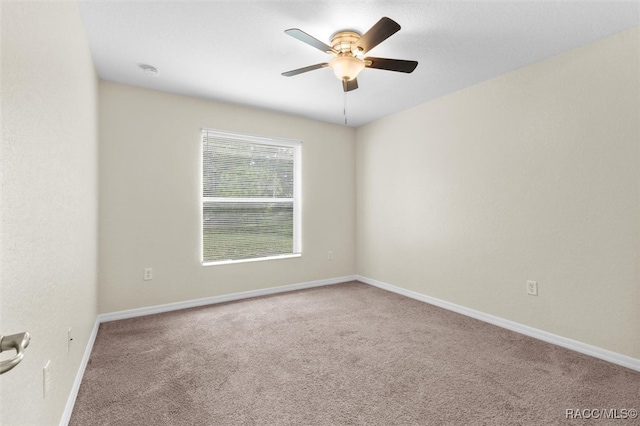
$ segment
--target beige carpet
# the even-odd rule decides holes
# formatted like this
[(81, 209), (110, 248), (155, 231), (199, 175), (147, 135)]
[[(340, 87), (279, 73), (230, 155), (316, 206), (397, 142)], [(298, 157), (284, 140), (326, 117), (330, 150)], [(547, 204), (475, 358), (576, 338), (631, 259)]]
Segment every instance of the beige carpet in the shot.
[(566, 420), (566, 409), (618, 409), (640, 409), (640, 373), (551, 345), (451, 312), (360, 283), (354, 282), (102, 324), (81, 386), (70, 425), (504, 425), (598, 424), (637, 425), (637, 420)]

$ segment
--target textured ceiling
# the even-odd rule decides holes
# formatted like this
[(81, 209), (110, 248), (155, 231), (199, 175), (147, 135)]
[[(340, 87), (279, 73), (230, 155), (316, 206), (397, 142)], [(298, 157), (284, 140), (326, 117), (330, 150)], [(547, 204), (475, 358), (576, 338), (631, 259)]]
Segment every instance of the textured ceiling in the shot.
[[(284, 29), (299, 28), (326, 43), (337, 30), (354, 29), (364, 33), (384, 15), (400, 23), (403, 29), (369, 52), (370, 56), (417, 60), (419, 65), (412, 75), (365, 68), (358, 78), (360, 88), (346, 95), (348, 125), (357, 126), (464, 88), (640, 24), (640, 2), (537, 1), (482, 2), (318, 1), (243, 1), (173, 2), (151, 1), (123, 2), (102, 0), (80, 2), (80, 9), (98, 74), (102, 79), (169, 92), (274, 110), (334, 123), (344, 124), (343, 107), (346, 100), (340, 82), (327, 67), (293, 77), (282, 77), (281, 72), (326, 61), (331, 57), (285, 34)], [(148, 77), (139, 69), (139, 64), (151, 64), (160, 70), (158, 77)]]

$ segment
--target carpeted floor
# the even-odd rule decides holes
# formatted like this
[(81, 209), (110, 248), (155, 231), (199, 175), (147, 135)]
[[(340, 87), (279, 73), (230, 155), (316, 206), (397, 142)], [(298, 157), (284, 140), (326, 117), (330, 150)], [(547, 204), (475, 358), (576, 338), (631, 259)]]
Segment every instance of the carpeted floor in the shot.
[(356, 282), (354, 282), (101, 324), (71, 419), (70, 425), (469, 425), (638, 424), (637, 420), (566, 420), (566, 409), (617, 409), (620, 417), (626, 409), (640, 409), (640, 373), (527, 337), (440, 308)]

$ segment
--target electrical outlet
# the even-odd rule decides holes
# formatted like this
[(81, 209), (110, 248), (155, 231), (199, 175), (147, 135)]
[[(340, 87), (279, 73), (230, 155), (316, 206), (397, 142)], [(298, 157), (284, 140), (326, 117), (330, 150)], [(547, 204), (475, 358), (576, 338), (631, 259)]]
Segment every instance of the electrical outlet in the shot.
[(48, 360), (43, 368), (43, 398), (47, 398), (45, 397), (50, 393), (51, 389), (50, 365), (50, 360)]
[(329, 250), (327, 259), (329, 260), (333, 260), (333, 253), (334, 252), (330, 251)]
[(71, 347), (71, 342), (73, 341), (72, 332), (72, 328), (70, 327), (68, 328), (67, 337), (67, 351), (69, 354)]
[(538, 296), (538, 283), (535, 281), (527, 281), (527, 294), (530, 295), (534, 296)]
[(153, 269), (151, 268), (145, 268), (144, 271), (144, 275), (143, 277), (145, 281), (148, 280), (152, 280), (153, 278)]

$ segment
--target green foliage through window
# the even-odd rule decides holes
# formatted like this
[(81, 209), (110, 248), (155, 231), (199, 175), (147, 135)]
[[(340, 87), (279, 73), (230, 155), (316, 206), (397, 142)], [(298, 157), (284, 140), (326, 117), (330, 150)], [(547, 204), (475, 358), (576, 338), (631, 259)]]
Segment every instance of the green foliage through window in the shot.
[(210, 262), (268, 257), (297, 253), (299, 245), (299, 225), (296, 220), (297, 203), (296, 190), (300, 144), (287, 141), (280, 144), (276, 141), (265, 142), (258, 138), (204, 130), (203, 135), (203, 202), (202, 206), (203, 252), (203, 262)]

